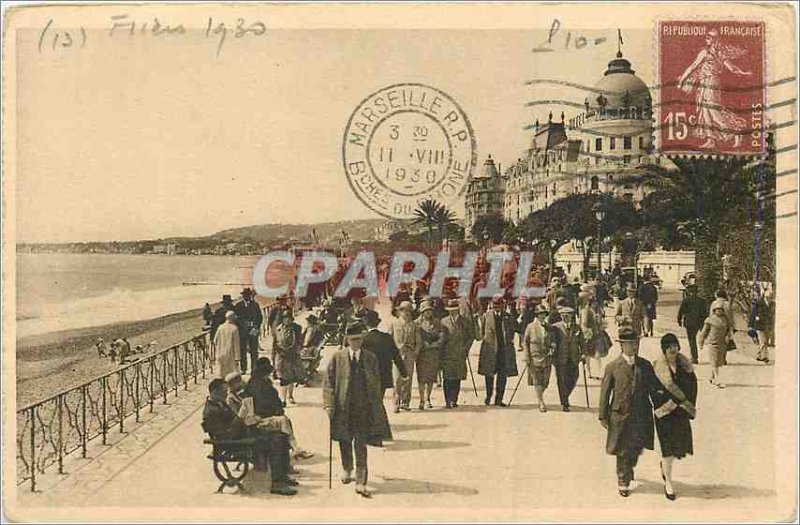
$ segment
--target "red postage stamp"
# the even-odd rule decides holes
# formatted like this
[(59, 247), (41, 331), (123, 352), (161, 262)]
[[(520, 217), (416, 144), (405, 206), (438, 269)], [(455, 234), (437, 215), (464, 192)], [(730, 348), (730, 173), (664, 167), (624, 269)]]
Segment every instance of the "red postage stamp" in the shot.
[(765, 88), (764, 24), (760, 22), (740, 21), (687, 21), (676, 20), (658, 22), (658, 84), (660, 119), (658, 128), (660, 149), (664, 152), (736, 154), (744, 155), (761, 154), (765, 148), (764, 123)]

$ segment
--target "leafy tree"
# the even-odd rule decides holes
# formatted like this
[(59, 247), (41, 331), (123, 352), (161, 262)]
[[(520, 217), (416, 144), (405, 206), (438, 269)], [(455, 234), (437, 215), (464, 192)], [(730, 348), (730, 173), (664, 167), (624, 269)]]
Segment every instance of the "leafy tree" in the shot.
[(442, 205), (433, 199), (427, 199), (420, 202), (418, 207), (413, 211), (414, 218), (412, 223), (416, 225), (422, 224), (427, 228), (428, 234), (428, 249), (430, 250), (432, 246), (433, 231), (434, 227), (437, 223), (437, 218), (438, 210)]
[(484, 239), (491, 239), (493, 243), (497, 243), (501, 242), (503, 238), (503, 234), (509, 223), (500, 215), (496, 213), (491, 213), (478, 217), (472, 227), (471, 231), (473, 238), (477, 239), (479, 243), (484, 241)]
[(455, 214), (444, 205), (440, 205), (436, 210), (434, 214), (435, 223), (438, 229), (441, 244), (443, 247), (446, 236), (445, 235), (451, 225), (455, 223), (456, 218)]

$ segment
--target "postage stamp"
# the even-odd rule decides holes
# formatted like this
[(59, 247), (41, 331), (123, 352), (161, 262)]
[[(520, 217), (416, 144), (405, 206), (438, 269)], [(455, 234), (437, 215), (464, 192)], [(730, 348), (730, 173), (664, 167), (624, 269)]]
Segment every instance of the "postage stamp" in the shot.
[(658, 22), (658, 50), (659, 64), (657, 75), (660, 115), (659, 129), (660, 149), (664, 152), (706, 152), (749, 155), (763, 153), (765, 146), (764, 121), (765, 87), (764, 76), (765, 29), (763, 22), (674, 20)]
[(347, 124), (343, 139), (342, 156), (345, 173), (352, 190), (367, 207), (385, 217), (404, 219), (411, 218), (418, 203), (428, 198), (447, 204), (460, 196), (465, 189), (477, 162), (476, 141), (471, 125), (464, 111), (452, 97), (440, 90), (423, 84), (408, 83), (389, 86), (370, 94), (354, 110)]

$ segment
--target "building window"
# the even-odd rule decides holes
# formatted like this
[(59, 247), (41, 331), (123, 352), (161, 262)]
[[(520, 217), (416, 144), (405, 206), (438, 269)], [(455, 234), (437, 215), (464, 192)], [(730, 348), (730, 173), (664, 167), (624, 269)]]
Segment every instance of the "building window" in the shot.
[(593, 176), (591, 179), (591, 190), (598, 190), (599, 188), (599, 179), (597, 176)]
[(610, 140), (610, 147), (609, 145), (610, 150), (612, 150), (616, 149), (616, 137), (610, 137), (609, 142)]
[(645, 149), (644, 148), (644, 138), (645, 137), (641, 136), (638, 138), (639, 148), (641, 150)]
[(623, 137), (623, 148), (627, 150), (631, 149), (632, 147), (632, 137), (628, 136), (624, 136), (626, 137)]
[(595, 139), (595, 151), (602, 151), (602, 138), (600, 137)]
[(629, 164), (631, 159), (631, 156), (629, 155), (624, 155), (623, 158), (623, 163), (625, 164)]
[(624, 199), (632, 203), (633, 201), (633, 193), (628, 193), (630, 192), (623, 194)]

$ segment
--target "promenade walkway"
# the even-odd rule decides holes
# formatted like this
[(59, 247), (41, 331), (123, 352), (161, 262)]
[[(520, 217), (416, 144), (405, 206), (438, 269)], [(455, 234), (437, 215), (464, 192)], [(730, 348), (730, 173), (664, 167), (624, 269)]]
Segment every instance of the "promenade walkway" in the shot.
[[(787, 519), (788, 513), (776, 508), (773, 406), (775, 367), (755, 362), (755, 347), (740, 338), (740, 349), (732, 353), (723, 374), (729, 388), (720, 391), (708, 384), (709, 366), (701, 364), (698, 418), (694, 424), (695, 455), (675, 464), (677, 502), (666, 501), (660, 479), (658, 449), (641, 457), (631, 498), (617, 496), (613, 457), (604, 453), (605, 432), (597, 420), (599, 381), (588, 381), (591, 408), (586, 409), (582, 378), (572, 397), (573, 412), (563, 413), (557, 405), (555, 379), (545, 396), (551, 411), (539, 414), (532, 389), (523, 381), (511, 408), (484, 407), (482, 379), (479, 375), (477, 398), (468, 379), (462, 386), (462, 406), (455, 410), (444, 410), (441, 390), (434, 390), (434, 410), (389, 414), (396, 439), (384, 448), (369, 448), (371, 501), (363, 499), (338, 481), (338, 449), (334, 447), (333, 489), (328, 489), (327, 419), (322, 409), (319, 383), (296, 391), (297, 405), (288, 409), (302, 445), (316, 456), (298, 463), (299, 494), (291, 499), (269, 494), (267, 476), (256, 472), (246, 478), (247, 493), (215, 494), (218, 483), (212, 472), (200, 425), (205, 384), (186, 392), (103, 450), (95, 449), (88, 460), (74, 460), (65, 467), (68, 473), (32, 494), (20, 489), (18, 504), (25, 509), (75, 507), (100, 518), (107, 507), (126, 508), (140, 519), (154, 520), (165, 516), (194, 520), (231, 515), (263, 520), (429, 520), (444, 516), (460, 520), (561, 519), (578, 516), (593, 520), (609, 519), (624, 510), (627, 519), (685, 520), (714, 519)], [(674, 322), (679, 294), (663, 292), (656, 329), (659, 335), (670, 329), (679, 335), (687, 352), (686, 341)], [(641, 354), (651, 360), (661, 353), (657, 337), (643, 340)], [(477, 370), (477, 343), (472, 349), (472, 367)], [(389, 319), (386, 304), (378, 306), (384, 321)], [(508, 399), (517, 379), (510, 378)]]

